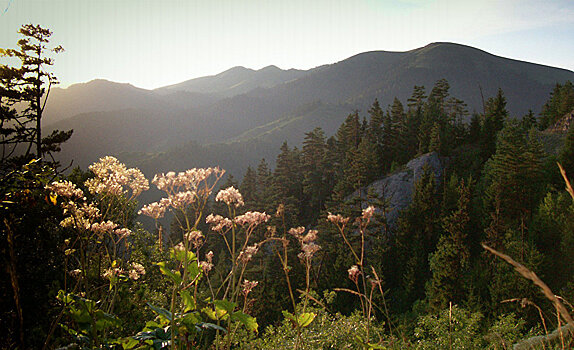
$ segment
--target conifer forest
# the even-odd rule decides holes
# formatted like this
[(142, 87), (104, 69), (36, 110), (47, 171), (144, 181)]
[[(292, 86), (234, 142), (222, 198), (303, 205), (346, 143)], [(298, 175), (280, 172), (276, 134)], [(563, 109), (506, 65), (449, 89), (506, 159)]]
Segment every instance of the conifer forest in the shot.
[(0, 54), (17, 63), (0, 65), (1, 138), (0, 197), (0, 349), (547, 349), (574, 348), (574, 192), (568, 179), (574, 179), (574, 128), (568, 126), (574, 106), (574, 85), (569, 81), (556, 83), (538, 112), (511, 116), (503, 89), (482, 98), (482, 110), (474, 112), (451, 92), (449, 81), (440, 78), (433, 86), (413, 85), (410, 97), (384, 105), (375, 97), (367, 110), (350, 110), (333, 135), (318, 127), (303, 133), (301, 145), (283, 143), (273, 160), (261, 158), (240, 174), (222, 168), (186, 165), (186, 170), (161, 171), (148, 175), (116, 155), (103, 155), (88, 167), (69, 167), (59, 161), (58, 154), (74, 136), (73, 129), (42, 133), (43, 110), (58, 79), (51, 70), (63, 48), (50, 43), (51, 31), (36, 25), (23, 25), (16, 49), (0, 49)]

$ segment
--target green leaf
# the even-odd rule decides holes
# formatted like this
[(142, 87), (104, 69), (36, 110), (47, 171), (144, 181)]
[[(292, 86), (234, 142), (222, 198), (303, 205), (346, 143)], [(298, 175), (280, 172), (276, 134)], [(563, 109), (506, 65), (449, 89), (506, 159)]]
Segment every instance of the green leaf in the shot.
[(201, 271), (198, 264), (197, 259), (193, 260), (195, 261), (190, 262), (187, 268), (189, 279), (191, 281), (195, 280), (197, 277), (197, 281), (201, 278), (197, 276), (201, 275)]
[(214, 303), (216, 310), (225, 310), (228, 314), (232, 314), (237, 304), (226, 300), (215, 300)]
[(177, 250), (173, 248), (170, 248), (170, 254), (172, 258), (182, 262), (183, 263), (185, 263), (185, 259), (187, 258), (187, 263), (189, 264), (194, 261), (197, 261), (197, 258), (195, 254), (191, 251), (187, 250), (188, 251), (182, 250)]
[(229, 316), (228, 312), (225, 310), (216, 308), (215, 310), (208, 307), (206, 307), (201, 310), (211, 319), (214, 320), (226, 320)]
[(198, 328), (198, 331), (205, 329), (212, 329), (222, 331), (223, 333), (227, 333), (227, 330), (224, 328), (215, 324), (211, 323), (210, 323), (201, 322), (196, 324), (196, 328)]
[(238, 311), (232, 314), (231, 315), (231, 320), (234, 321), (238, 321), (241, 323), (249, 330), (257, 333), (258, 331), (258, 325), (255, 318), (251, 316), (240, 311)]
[(195, 300), (187, 290), (182, 290), (181, 292), (180, 290), (180, 295), (185, 306), (184, 312), (188, 312), (191, 311), (196, 310), (196, 305)]
[(292, 314), (284, 310), (282, 312), (285, 318), (289, 320), (292, 324), (293, 328), (300, 327), (300, 328), (307, 327), (315, 319), (316, 315), (315, 313), (305, 313), (301, 314), (296, 317)]
[(157, 314), (164, 317), (165, 318), (170, 321), (174, 320), (173, 319), (173, 316), (171, 312), (163, 308), (153, 306), (152, 304), (148, 303), (146, 304)]
[(159, 262), (155, 264), (160, 268), (161, 273), (168, 277), (170, 280), (176, 284), (181, 284), (182, 280), (181, 275), (179, 271), (175, 272), (174, 272), (166, 266), (166, 262)]
[(314, 319), (315, 319), (316, 315), (315, 313), (303, 313), (299, 315), (297, 321), (300, 327), (306, 327), (311, 324)]
[(135, 348), (138, 344), (139, 346), (139, 341), (131, 337), (127, 337), (127, 338), (122, 339), (121, 343), (122, 347), (122, 349), (127, 350), (129, 350)]

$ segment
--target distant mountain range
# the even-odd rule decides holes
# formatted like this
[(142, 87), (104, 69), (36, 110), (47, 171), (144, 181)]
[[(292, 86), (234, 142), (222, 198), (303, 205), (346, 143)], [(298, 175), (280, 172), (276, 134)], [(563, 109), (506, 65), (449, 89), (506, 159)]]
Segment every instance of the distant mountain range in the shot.
[(152, 176), (154, 172), (185, 169), (196, 166), (221, 165), (240, 178), (248, 165), (256, 165), (263, 156), (272, 164), (281, 143), (286, 141), (291, 145), (299, 145), (305, 133), (316, 127), (322, 127), (328, 136), (333, 134), (348, 114), (358, 109), (364, 116), (376, 97), (384, 107), (397, 97), (405, 104), (415, 85), (424, 85), (429, 93), (437, 80), (447, 78), (451, 95), (466, 102), (469, 113), (483, 111), (483, 100), (496, 94), (498, 88), (502, 88), (508, 101), (507, 107), (513, 116), (522, 116), (530, 110), (538, 113), (555, 84), (574, 80), (574, 72), (566, 70), (499, 57), (475, 48), (451, 43), (433, 43), (421, 48), (405, 52), (378, 51), (362, 53), (339, 62), (307, 70), (284, 70), (271, 66), (258, 70), (236, 67), (216, 75), (194, 79), (153, 90), (140, 89), (131, 85), (98, 80), (52, 91), (45, 114), (44, 123), (46, 129), (75, 130), (72, 139), (64, 145), (60, 158), (66, 163), (72, 160), (83, 168), (103, 155), (114, 154), (131, 165), (138, 165)]

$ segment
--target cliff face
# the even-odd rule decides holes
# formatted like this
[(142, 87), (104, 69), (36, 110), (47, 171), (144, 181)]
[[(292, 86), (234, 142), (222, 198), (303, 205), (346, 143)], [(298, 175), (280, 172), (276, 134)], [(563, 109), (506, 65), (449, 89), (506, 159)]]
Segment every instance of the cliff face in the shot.
[(394, 226), (401, 210), (407, 207), (411, 201), (414, 189), (414, 184), (422, 174), (424, 166), (428, 164), (434, 172), (438, 181), (443, 173), (445, 166), (445, 160), (440, 158), (436, 152), (431, 152), (409, 161), (404, 169), (374, 182), (367, 187), (367, 190), (372, 190), (388, 202), (390, 211), (386, 214), (389, 226)]

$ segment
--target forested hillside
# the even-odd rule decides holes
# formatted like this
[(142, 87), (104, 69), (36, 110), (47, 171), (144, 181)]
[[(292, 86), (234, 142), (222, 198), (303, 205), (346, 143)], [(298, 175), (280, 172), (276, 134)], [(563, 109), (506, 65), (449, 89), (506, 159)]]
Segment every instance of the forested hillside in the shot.
[[(263, 156), (272, 163), (283, 141), (300, 148), (304, 133), (320, 126), (328, 137), (332, 136), (348, 114), (356, 110), (365, 115), (376, 98), (384, 111), (398, 98), (405, 106), (415, 86), (425, 86), (427, 94), (440, 79), (448, 80), (451, 95), (463, 101), (468, 114), (463, 118), (467, 123), (473, 113), (484, 113), (484, 102), (501, 88), (505, 94), (509, 115), (520, 118), (531, 110), (537, 116), (555, 84), (574, 80), (574, 73), (566, 70), (498, 57), (471, 47), (449, 43), (433, 43), (421, 48), (405, 52), (378, 51), (362, 53), (339, 62), (305, 71), (283, 71), (271, 66), (257, 71), (236, 67), (217, 75), (195, 79), (151, 91), (101, 80), (72, 86), (67, 89), (54, 89), (46, 107), (44, 124), (48, 131), (74, 129), (75, 134), (59, 157), (66, 164), (72, 161), (83, 169), (101, 157), (110, 154), (121, 157), (130, 164), (140, 166), (132, 160), (147, 157), (153, 171), (185, 170), (190, 164), (197, 166), (220, 165), (235, 174), (244, 173), (248, 165), (255, 166)], [(181, 152), (193, 158), (179, 159)], [(110, 140), (121, 140), (121, 147)], [(161, 162), (169, 157), (169, 163)]]
[[(494, 91), (483, 89), (484, 107), (469, 111), (469, 105), (446, 78), (411, 82), (410, 94), (383, 101), (372, 87), (375, 76), (339, 91), (337, 101), (363, 91), (369, 107), (324, 120), (330, 129), (304, 122), (305, 130), (277, 117), (273, 127), (255, 123), (262, 134), (249, 127), (236, 131), (234, 142), (207, 145), (190, 141), (182, 147), (178, 143), (190, 125), (176, 111), (158, 120), (152, 110), (126, 109), (120, 120), (103, 111), (76, 116), (54, 124), (59, 127), (73, 126), (75, 130), (42, 134), (42, 108), (38, 108), (55, 77), (39, 74), (52, 65), (52, 60), (27, 59), (49, 42), (51, 32), (38, 26), (23, 26), (20, 47), (7, 53), (20, 58), (24, 69), (2, 65), (2, 158), (0, 194), (2, 268), (0, 290), (0, 348), (235, 349), (446, 349), (571, 348), (574, 344), (571, 302), (574, 298), (574, 192), (567, 178), (574, 178), (574, 129), (566, 122), (574, 108), (574, 86), (560, 74), (539, 75), (535, 65), (517, 64), (540, 88), (523, 91), (525, 102), (536, 93), (542, 114), (511, 115), (504, 83)], [(290, 82), (283, 76), (250, 81), (279, 86), (257, 90), (261, 95), (237, 95), (237, 100), (251, 101), (283, 91), (284, 112), (295, 105), (286, 92), (297, 94), (310, 89), (326, 94), (311, 78), (334, 68), (328, 65)], [(117, 156), (103, 156), (89, 166), (63, 170), (59, 150), (74, 146), (76, 127), (100, 131), (81, 141)], [(409, 70), (426, 69), (425, 51), (442, 50), (437, 44), (407, 53), (374, 53), (356, 56), (343, 64), (368, 70), (370, 59), (381, 54), (409, 65)], [(244, 172), (230, 172), (216, 166), (225, 152), (230, 165), (257, 158)], [(331, 100), (301, 108), (301, 115), (314, 115), (315, 110), (338, 112)], [(271, 139), (285, 128), (299, 133), (300, 146)], [(342, 69), (340, 76), (330, 75), (329, 87), (360, 72)], [(515, 78), (516, 71), (496, 62), (501, 73)], [(197, 81), (179, 85), (186, 88), (216, 86)], [(468, 48), (458, 47), (453, 52), (469, 62)], [(119, 126), (117, 132), (104, 132), (107, 123)], [(130, 166), (120, 157), (129, 153)], [(303, 84), (291, 91), (289, 84)]]

